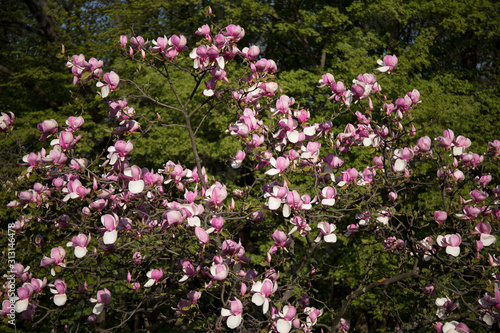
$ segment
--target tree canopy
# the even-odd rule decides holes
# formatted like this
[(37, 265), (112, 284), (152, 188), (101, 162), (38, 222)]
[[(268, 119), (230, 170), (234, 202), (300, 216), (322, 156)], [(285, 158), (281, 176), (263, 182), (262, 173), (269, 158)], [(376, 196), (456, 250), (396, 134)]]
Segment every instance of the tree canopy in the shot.
[[(499, 114), (500, 6), (496, 1), (337, 1), (153, 1), (0, 1), (0, 113), (15, 113), (15, 135), (1, 137), (2, 208), (15, 197), (43, 222), (68, 225), (85, 234), (93, 231), (83, 207), (104, 194), (97, 187), (120, 181), (124, 201), (131, 200), (122, 217), (140, 224), (145, 233), (138, 241), (120, 226), (120, 234), (131, 239), (116, 251), (128, 256), (136, 244), (153, 255), (146, 262), (159, 268), (151, 271), (137, 263), (132, 273), (153, 285), (160, 281), (178, 282), (177, 251), (196, 258), (198, 264), (216, 266), (204, 279), (224, 272), (223, 263), (203, 254), (219, 250), (221, 240), (239, 239), (252, 254), (251, 264), (267, 268), (272, 257), (292, 287), (283, 287), (281, 299), (272, 304), (281, 310), (304, 303), (299, 293), (319, 291), (320, 296), (311, 301), (333, 311), (322, 313), (323, 327), (340, 322), (340, 313), (349, 315), (353, 327), (384, 331), (395, 330), (398, 322), (412, 323), (403, 328), (430, 327), (437, 303), (427, 294), (415, 294), (431, 283), (471, 305), (479, 292), (495, 293), (495, 287), (484, 282), (474, 284), (488, 255), (476, 252), (475, 239), (498, 228), (496, 190), (486, 186), (498, 183), (498, 156), (492, 152), (500, 133), (496, 125)], [(252, 56), (238, 57), (228, 64), (229, 81), (204, 87), (212, 72), (195, 69), (188, 51), (163, 64), (149, 47), (161, 36), (184, 35), (191, 49), (202, 44), (197, 29), (207, 23), (213, 32), (233, 23), (246, 28), (240, 45), (259, 46), (259, 59), (274, 59), (278, 72), (270, 71), (254, 82), (279, 84), (279, 91), (267, 94), (259, 116), (242, 102), (216, 96), (214, 91), (237, 93), (253, 80), (240, 80), (251, 72)], [(42, 168), (27, 177), (18, 157), (41, 150), (44, 144), (38, 140), (45, 127), (60, 129), (69, 116), (81, 117), (82, 141), (64, 148), (68, 155), (92, 161), (87, 174), (72, 162), (73, 175), (66, 175), (65, 182), (81, 181), (81, 205), (62, 192), (44, 208), (22, 188), (57, 177)], [(119, 95), (133, 101), (134, 116), (141, 120), (141, 129), (127, 136), (134, 142), (117, 141), (118, 124), (94, 84), (74, 83), (70, 54), (103, 59), (106, 73), (119, 73)], [(279, 95), (293, 96), (296, 110), (287, 120), (274, 118), (251, 129), (264, 136), (269, 150), (253, 147), (237, 128), (246, 121), (260, 121), (277, 109)], [(200, 307), (190, 304), (202, 321), (193, 324), (198, 331), (221, 314), (229, 329), (238, 319), (239, 293), (232, 291), (221, 298), (231, 310), (221, 311), (216, 299)], [(184, 296), (191, 285), (159, 283), (158, 294), (147, 293), (145, 312), (160, 296), (162, 310), (185, 316), (181, 301), (173, 311), (170, 303)], [(192, 200), (206, 204), (205, 225), (197, 226), (173, 222), (185, 194), (201, 190)], [(119, 169), (129, 168), (129, 159), (151, 177), (166, 177), (165, 193), (150, 183), (147, 196), (133, 187), (142, 181)], [(114, 268), (124, 263), (120, 256), (100, 256), (102, 248), (92, 255), (100, 261), (87, 263), (93, 270), (107, 263), (102, 276), (125, 280), (126, 270)], [(370, 86), (376, 98), (354, 97), (352, 106), (333, 91), (333, 82), (343, 81), (348, 91), (353, 86)], [(375, 68), (378, 59), (397, 54), (398, 66), (394, 72), (377, 74), (383, 90), (373, 88), (372, 76), (359, 74)], [(49, 249), (40, 242), (34, 243), (36, 234), (50, 229), (42, 222), (25, 234), (30, 254)], [(225, 216), (227, 228), (210, 243), (207, 222), (215, 224), (210, 214)], [(472, 141), (472, 152), (484, 152), (489, 161), (477, 168), (460, 156)], [(428, 245), (421, 239), (431, 232), (437, 243), (434, 263), (421, 260)], [(116, 232), (102, 220), (104, 227), (91, 243), (109, 246)], [(214, 193), (234, 191), (235, 206), (225, 211)], [(108, 206), (101, 214), (113, 225), (119, 206), (104, 196)], [(2, 223), (25, 222), (14, 211), (0, 208)], [(165, 213), (161, 236), (146, 234), (155, 228), (151, 215)], [(177, 321), (160, 317), (161, 322), (186, 331), (191, 323), (186, 316)], [(142, 51), (151, 52), (141, 57), (141, 47), (129, 50), (131, 37), (139, 36), (150, 42)], [(311, 212), (292, 206), (293, 199), (306, 207), (309, 199), (298, 194), (321, 198)], [(49, 244), (67, 244), (68, 236), (59, 230), (45, 239)], [(466, 207), (494, 207), (484, 211), (484, 227)], [(290, 193), (289, 207), (268, 199), (277, 197), (275, 190)], [(375, 221), (360, 238), (349, 236), (359, 231), (353, 225)], [(311, 222), (323, 252), (316, 251), (315, 239), (308, 234), (306, 219)], [(444, 225), (433, 213), (446, 211), (455, 225)], [(315, 165), (313, 138), (323, 145), (321, 158)], [(113, 297), (130, 290), (130, 281), (112, 289)], [(234, 155), (238, 151), (249, 155), (237, 171), (227, 166), (245, 159)], [(105, 306), (108, 290), (100, 289), (95, 304)], [(130, 294), (122, 300), (141, 308), (139, 297)], [(140, 314), (132, 321), (142, 324), (155, 317), (151, 314)], [(465, 172), (463, 184), (457, 181), (461, 174), (450, 173), (459, 163)], [(392, 102), (404, 116), (404, 122), (387, 109)], [(443, 299), (440, 312), (447, 312), (456, 303)], [(264, 320), (264, 314), (253, 312), (250, 326)], [(371, 121), (367, 144), (358, 136)], [(313, 145), (301, 145), (294, 137), (300, 133)], [(251, 215), (262, 207), (268, 211), (266, 219)], [(306, 162), (294, 163), (290, 146)], [(411, 106), (405, 109), (399, 100), (403, 91)], [(82, 320), (67, 314), (62, 318), (75, 325)], [(421, 313), (416, 314), (407, 297), (417, 301)], [(176, 228), (172, 238), (165, 242), (165, 229)], [(341, 151), (343, 168), (331, 158)], [(115, 179), (98, 175), (105, 166)], [(255, 302), (241, 291), (245, 307)], [(372, 186), (370, 172), (382, 168)], [(46, 316), (59, 325), (62, 321), (49, 311)], [(150, 198), (158, 194), (165, 195), (165, 204)], [(219, 283), (213, 283), (227, 293), (230, 283)], [(172, 265), (169, 273), (158, 270), (166, 262)], [(487, 327), (479, 318), (474, 323), (479, 331)], [(373, 158), (375, 153), (385, 156), (381, 166)], [(431, 145), (429, 137), (437, 140), (432, 154), (426, 147)], [(458, 275), (458, 284), (448, 287), (454, 273)], [(466, 319), (468, 312), (462, 309), (455, 319)], [(339, 231), (337, 244), (331, 245), (335, 228)], [(306, 134), (310, 124), (317, 124), (313, 135)], [(120, 35), (129, 37), (125, 48), (120, 43)], [(336, 186), (335, 195), (326, 185), (329, 180)], [(79, 279), (87, 268), (77, 264)], [(88, 278), (96, 286), (102, 285), (100, 278)], [(336, 199), (343, 207), (328, 208)], [(460, 245), (464, 256), (454, 259)], [(415, 132), (425, 140), (416, 144)], [(127, 151), (118, 157), (112, 155), (119, 150)], [(365, 114), (353, 113), (355, 106)], [(108, 318), (109, 325), (121, 325)], [(291, 249), (287, 236), (294, 238)], [(64, 170), (54, 165), (54, 173)], [(210, 5), (212, 16), (205, 17)], [(201, 165), (208, 176), (204, 180)], [(460, 153), (450, 155), (455, 147)]]

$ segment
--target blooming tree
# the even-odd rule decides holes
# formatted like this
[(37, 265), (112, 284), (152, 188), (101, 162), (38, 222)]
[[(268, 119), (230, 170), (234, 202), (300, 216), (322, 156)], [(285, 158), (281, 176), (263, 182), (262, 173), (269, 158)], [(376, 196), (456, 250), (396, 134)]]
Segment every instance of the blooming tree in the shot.
[[(327, 73), (319, 81), (319, 88), (328, 92), (334, 108), (329, 119), (313, 120), (311, 112), (297, 105), (293, 97), (282, 94), (276, 78), (277, 65), (273, 60), (261, 58), (259, 46), (241, 47), (240, 41), (246, 33), (242, 27), (232, 24), (222, 28), (204, 25), (196, 31), (201, 41), (189, 43), (183, 35), (163, 36), (149, 42), (140, 36), (120, 36), (119, 43), (124, 60), (159, 74), (176, 103), (166, 103), (154, 95), (131, 74), (107, 71), (105, 62), (79, 54), (68, 58), (67, 66), (74, 75), (74, 84), (92, 88), (109, 108), (109, 118), (116, 118), (113, 140), (100, 155), (90, 159), (77, 154), (85, 134), (82, 114), (68, 118), (65, 127), (50, 119), (38, 124), (41, 141), (48, 140), (44, 148), (19, 157), (26, 170), (18, 185), (11, 184), (16, 196), (8, 206), (18, 217), (3, 232), (16, 242), (16, 258), (3, 257), (2, 306), (1, 315), (33, 330), (65, 327), (73, 330), (101, 328), (121, 331), (173, 327), (186, 331), (250, 330), (255, 331), (348, 331), (355, 303), (369, 293), (388, 300), (402, 297), (401, 289), (411, 295), (419, 310), (397, 307), (389, 327), (405, 331), (421, 327), (435, 327), (438, 332), (469, 331), (468, 325), (485, 328), (499, 325), (500, 297), (498, 267), (500, 263), (495, 233), (500, 219), (498, 165), (500, 142), (494, 140), (486, 152), (473, 152), (473, 142), (449, 129), (436, 139), (421, 135), (425, 128), (414, 124), (412, 115), (422, 101), (417, 89), (393, 100), (383, 94), (383, 78), (389, 80), (397, 71), (398, 58), (387, 54), (379, 63), (378, 74), (360, 74), (350, 87)], [(197, 125), (194, 116), (206, 111), (204, 119), (218, 106), (230, 107), (235, 116), (226, 133), (241, 144), (241, 150), (227, 152), (229, 168), (250, 172), (252, 181), (240, 186), (219, 181), (207, 170), (197, 148)], [(180, 126), (187, 131), (193, 155), (193, 169), (180, 162), (164, 161), (162, 169), (150, 170), (135, 164), (131, 156), (136, 138), (161, 123), (162, 113), (176, 113)], [(188, 73), (194, 83), (187, 97), (181, 95), (175, 81), (176, 72)], [(140, 113), (139, 101), (153, 104), (161, 110), (154, 119)], [(2, 114), (0, 128), (7, 136), (15, 122), (14, 114)], [(334, 278), (351, 274), (346, 267), (354, 260), (360, 262), (355, 278)], [(415, 200), (428, 192), (438, 193), (426, 207)], [(241, 230), (259, 230), (262, 239), (253, 240)], [(344, 131), (335, 132), (338, 120), (351, 118)], [(342, 287), (342, 292), (318, 292), (335, 288)]]

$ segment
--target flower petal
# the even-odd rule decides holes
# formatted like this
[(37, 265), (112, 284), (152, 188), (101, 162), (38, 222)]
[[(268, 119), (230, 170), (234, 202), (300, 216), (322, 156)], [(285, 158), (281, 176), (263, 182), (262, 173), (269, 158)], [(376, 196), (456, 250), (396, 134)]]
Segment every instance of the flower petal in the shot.
[(240, 314), (236, 316), (229, 316), (227, 320), (227, 326), (232, 329), (233, 329), (239, 326), (242, 320), (242, 315)]
[(113, 244), (116, 242), (117, 238), (117, 230), (112, 230), (114, 231), (109, 231), (105, 232), (103, 238), (104, 244), (108, 245), (109, 244)]
[(141, 193), (143, 190), (145, 185), (143, 180), (138, 180), (136, 181), (130, 181), (128, 185), (129, 191), (134, 194)]
[(59, 294), (54, 296), (54, 302), (57, 306), (61, 306), (65, 304), (67, 300), (67, 298), (66, 294)]

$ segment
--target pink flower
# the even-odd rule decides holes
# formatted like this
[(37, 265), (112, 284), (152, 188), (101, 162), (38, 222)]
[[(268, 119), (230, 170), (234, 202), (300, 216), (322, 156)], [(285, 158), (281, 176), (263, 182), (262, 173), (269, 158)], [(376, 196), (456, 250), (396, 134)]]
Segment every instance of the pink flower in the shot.
[(202, 293), (203, 292), (194, 291), (196, 290), (191, 290), (188, 294), (188, 298), (191, 300), (192, 304), (196, 304), (201, 297)]
[(208, 243), (209, 239), (209, 236), (207, 232), (202, 228), (197, 226), (196, 228), (195, 226), (195, 234), (200, 243), (204, 244)]
[(411, 98), (407, 95), (403, 98), (398, 98), (396, 101), (396, 108), (402, 111), (402, 112), (406, 111), (411, 107), (412, 103), (412, 102)]
[(46, 120), (41, 123), (37, 124), (37, 129), (42, 132), (42, 134), (39, 139), (40, 140), (45, 140), (49, 135), (54, 134), (58, 132), (58, 123), (53, 119), (49, 119), (51, 120)]
[(492, 228), (489, 222), (478, 222), (478, 223), (475, 228), (476, 232), (472, 233), (475, 234), (480, 234), (480, 242), (481, 242), (483, 246), (488, 246), (492, 245), (496, 243), (496, 236), (491, 234), (492, 230)]
[(438, 140), (440, 145), (446, 149), (449, 149), (453, 144), (455, 138), (454, 134), (452, 130), (448, 129), (443, 132), (443, 135), (435, 139)]
[(90, 301), (92, 303), (96, 303), (96, 304), (93, 309), (93, 313), (98, 316), (104, 310), (104, 306), (109, 305), (111, 301), (111, 292), (106, 288), (103, 290), (99, 290), (97, 293), (97, 299), (91, 298)]
[[(15, 311), (19, 313), (27, 310), (29, 305), (29, 300), (32, 295), (34, 291), (33, 287), (28, 283), (26, 283), (22, 285), (24, 286), (18, 288), (17, 291), (18, 297), (15, 304)], [(10, 314), (10, 309), (9, 312)]]
[(201, 27), (199, 27), (195, 33), (196, 34), (204, 37), (205, 38), (210, 38), (210, 36), (209, 35), (211, 30), (210, 29), (209, 25), (206, 24)]
[(404, 148), (402, 149), (396, 149), (394, 153), (394, 158), (395, 156), (396, 161), (394, 165), (394, 170), (397, 172), (404, 171), (406, 167), (408, 162), (409, 162), (413, 159), (414, 155), (414, 151), (408, 148)]
[(226, 198), (227, 197), (227, 193), (226, 186), (218, 182), (216, 182), (216, 184), (211, 186), (206, 192), (205, 195), (207, 197), (206, 201), (215, 206), (220, 206)]
[(438, 318), (442, 318), (446, 313), (450, 313), (451, 312), (458, 307), (458, 303), (453, 303), (450, 298), (446, 296), (446, 297), (436, 299), (435, 304), (439, 307), (437, 311), (436, 315)]
[(309, 233), (311, 229), (307, 221), (299, 216), (295, 216), (289, 221), (295, 226), (290, 230), (289, 234), (293, 234), (294, 233), (298, 230), (301, 236), (305, 236)]
[(226, 322), (227, 326), (231, 329), (233, 329), (237, 327), (241, 324), (242, 318), (243, 306), (240, 300), (236, 298), (235, 297), (235, 301), (231, 301), (231, 308), (230, 310), (223, 308), (221, 310), (221, 315), (224, 317), (228, 317)]
[(285, 232), (284, 232), (280, 230), (275, 230), (275, 231), (271, 236), (271, 237), (275, 242), (275, 244), (276, 246), (285, 247), (291, 244), (291, 238), (286, 235)]
[(417, 141), (417, 145), (418, 151), (416, 148), (415, 151), (427, 152), (430, 151), (431, 145), (431, 139), (427, 136), (421, 138)]
[(67, 119), (66, 124), (70, 127), (66, 130), (71, 131), (75, 131), (79, 129), (84, 123), (84, 120), (82, 116), (76, 117), (71, 116)]
[(459, 234), (447, 234), (449, 235), (441, 236), (441, 235), (437, 237), (436, 241), (438, 245), (446, 249), (446, 253), (447, 253), (455, 257), (456, 257), (460, 254), (460, 250), (461, 238)]
[(378, 65), (383, 66), (376, 69), (377, 70), (381, 72), (391, 72), (394, 68), (397, 65), (398, 61), (397, 57), (394, 55), (386, 55), (383, 59), (383, 61), (379, 59), (377, 62)]
[(118, 226), (119, 220), (117, 215), (113, 213), (112, 215), (110, 214), (103, 215), (101, 218), (101, 221), (104, 227), (105, 227), (105, 231), (103, 236), (103, 240), (104, 244), (108, 245), (111, 244), (115, 244), (115, 243), (117, 239), (117, 232), (116, 227)]
[(221, 33), (230, 39), (235, 40), (233, 41), (238, 41), (244, 37), (245, 33), (244, 29), (242, 28), (238, 25), (231, 24), (226, 27), (226, 30)]
[(6, 132), (11, 125), (12, 125), (15, 118), (15, 117), (14, 113), (10, 112), (9, 113), (9, 114), (2, 112), (1, 111), (0, 120), (0, 132)]
[(115, 90), (118, 86), (120, 81), (118, 74), (113, 71), (110, 72), (105, 74), (104, 73), (103, 80), (107, 83), (105, 84), (101, 83), (103, 82), (97, 82), (96, 86), (103, 89), (101, 89), (101, 94), (102, 98), (104, 98), (108, 96), (110, 92), (111, 91)]
[(141, 36), (137, 36), (139, 37), (132, 37), (130, 40), (130, 41), (134, 46), (134, 47), (139, 50), (148, 42), (145, 42), (143, 37)]
[(311, 327), (312, 326), (316, 324), (317, 320), (317, 318), (323, 314), (323, 310), (320, 310), (313, 307), (306, 307), (303, 312), (309, 316), (306, 318), (307, 326)]
[(343, 172), (341, 173), (342, 181), (338, 183), (339, 186), (343, 186), (351, 182), (352, 182), (356, 183), (356, 179), (358, 174), (358, 171), (354, 168), (350, 168)]
[(273, 315), (273, 319), (277, 320), (276, 321), (276, 328), (279, 333), (287, 333), (291, 330), (292, 326), (292, 322), (296, 314), (296, 308), (293, 306), (285, 305), (280, 313), (276, 314)]
[(334, 205), (336, 201), (334, 198), (337, 194), (337, 192), (335, 188), (328, 186), (324, 188), (323, 188), (321, 192), (321, 195), (323, 198), (321, 202), (321, 204), (328, 206), (332, 206)]
[(270, 301), (269, 296), (277, 290), (277, 285), (275, 281), (274, 283), (269, 279), (265, 279), (263, 282), (259, 281), (255, 282), (251, 289), (251, 291), (255, 293), (252, 297), (252, 302), (258, 306), (263, 305), (263, 313), (266, 314), (269, 308), (269, 303)]
[(469, 148), (471, 145), (471, 140), (467, 138), (460, 135), (460, 136), (457, 137), (454, 142), (453, 153), (456, 156), (463, 154), (467, 148)]
[(482, 187), (487, 186), (487, 184), (491, 182), (492, 178), (491, 174), (484, 174), (479, 178), (479, 182)]
[(218, 264), (214, 263), (210, 268), (210, 274), (211, 278), (217, 281), (222, 281), (226, 279), (229, 273), (229, 268), (226, 263), (220, 264)]
[[(488, 150), (490, 154), (494, 157), (496, 157), (500, 156), (500, 142), (499, 140), (495, 140), (491, 142), (488, 142)], [(1, 129), (1, 125), (0, 124), (0, 127)], [(1, 121), (0, 123), (1, 124)]]
[[(179, 263), (185, 275), (179, 280), (179, 282), (183, 282), (197, 275), (199, 271), (199, 267), (195, 269), (194, 267), (189, 260), (180, 260)], [(214, 273), (218, 273), (215, 270)]]
[(330, 224), (327, 222), (318, 222), (318, 228), (320, 231), (320, 233), (315, 240), (315, 242), (319, 242), (323, 238), (324, 241), (328, 243), (335, 243), (337, 240), (337, 236), (333, 233), (336, 229), (336, 227), (334, 223)]
[(79, 197), (83, 199), (86, 195), (90, 193), (91, 189), (90, 189), (83, 187), (79, 179), (73, 179), (75, 180), (70, 180), (65, 188), (63, 188), (63, 192), (68, 193), (63, 199), (63, 201), (67, 201), (70, 199), (75, 199)]
[(242, 55), (249, 60), (252, 61), (256, 59), (260, 53), (260, 49), (257, 46), (253, 45), (249, 48), (244, 48), (242, 51)]
[(134, 262), (136, 265), (140, 265), (143, 259), (144, 259), (141, 253), (139, 252), (135, 252), (132, 257)]
[(236, 155), (232, 162), (231, 163), (231, 167), (235, 169), (240, 168), (242, 163), (246, 156), (245, 152), (240, 150), (236, 153)]
[(123, 35), (121, 35), (120, 38), (120, 44), (122, 48), (125, 48), (128, 41), (127, 36)]
[(322, 75), (322, 79), (319, 80), (319, 84), (320, 84), (319, 88), (326, 87), (324, 86), (329, 86), (329, 87), (336, 83), (333, 75), (329, 73), (326, 74)]
[(434, 216), (435, 221), (439, 224), (442, 225), (447, 218), (447, 213), (443, 211), (435, 211)]
[[(50, 258), (46, 256), (45, 255), (41, 261), (40, 266), (40, 267), (44, 267), (50, 265), (57, 265), (61, 267), (66, 267), (66, 266), (63, 262), (66, 253), (63, 247), (61, 246), (60, 246), (56, 248), (52, 248), (51, 251)], [(55, 272), (54, 268), (51, 269), (51, 273), (54, 277), (55, 276)]]
[(51, 141), (51, 145), (57, 146), (58, 145), (63, 149), (70, 149), (80, 140), (81, 136), (77, 136), (76, 139), (72, 133), (73, 132), (64, 131), (66, 132), (61, 132), (58, 140), (56, 139)]
[(77, 258), (81, 258), (85, 256), (87, 252), (87, 247), (91, 239), (90, 233), (88, 239), (85, 234), (80, 234), (76, 236), (73, 237), (71, 242), (68, 242), (66, 246), (75, 248), (74, 253)]
[(420, 94), (418, 90), (414, 89), (412, 92), (408, 92), (407, 94), (410, 98), (413, 104), (416, 104), (421, 103), (420, 98)]
[(265, 173), (265, 174), (270, 175), (275, 175), (281, 173), (283, 173), (286, 168), (290, 165), (290, 160), (286, 157), (279, 156), (278, 159), (273, 159), (275, 158), (271, 156), (270, 163), (274, 168), (272, 168)]
[(470, 192), (470, 195), (475, 204), (480, 204), (480, 203), (488, 198), (488, 193), (483, 191), (474, 190)]
[(50, 287), (53, 287), (49, 290), (54, 294), (54, 299), (53, 297), (54, 302), (57, 306), (61, 306), (65, 304), (67, 300), (66, 292), (67, 288), (65, 282), (57, 278), (54, 284), (49, 284)]
[(147, 277), (150, 278), (143, 287), (148, 288), (159, 282), (159, 281), (163, 276), (163, 272), (161, 268), (158, 270), (159, 269), (154, 269), (150, 271), (147, 273)]
[(182, 52), (188, 49), (186, 45), (187, 43), (186, 37), (182, 35), (178, 36), (177, 35), (173, 35), (169, 40), (169, 44), (170, 44), (174, 47), (177, 52)]

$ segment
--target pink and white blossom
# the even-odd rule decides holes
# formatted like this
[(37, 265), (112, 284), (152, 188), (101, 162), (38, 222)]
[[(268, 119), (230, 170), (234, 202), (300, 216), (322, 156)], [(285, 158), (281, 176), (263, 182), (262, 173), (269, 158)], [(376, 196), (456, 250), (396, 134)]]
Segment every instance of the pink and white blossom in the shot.
[(227, 317), (227, 323), (226, 321), (227, 326), (231, 329), (235, 329), (236, 328), (241, 324), (242, 320), (243, 305), (239, 299), (235, 298), (235, 300), (230, 302), (231, 304), (231, 310), (223, 308), (221, 310), (221, 314), (223, 317)]

